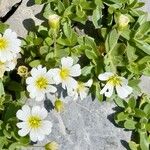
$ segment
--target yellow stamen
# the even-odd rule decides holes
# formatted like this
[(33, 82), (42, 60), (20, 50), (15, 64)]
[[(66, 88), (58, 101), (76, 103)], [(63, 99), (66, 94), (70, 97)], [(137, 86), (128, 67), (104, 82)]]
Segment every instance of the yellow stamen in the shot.
[(38, 116), (30, 116), (28, 120), (28, 123), (29, 127), (36, 129), (40, 127), (41, 125), (41, 121), (42, 121), (40, 117)]
[(108, 83), (115, 85), (113, 86), (120, 85), (121, 84), (121, 80), (117, 75), (113, 75), (115, 76), (111, 76), (108, 80)]
[(63, 80), (65, 80), (69, 77), (69, 73), (70, 73), (69, 69), (65, 68), (62, 68), (60, 72), (60, 75)]
[(8, 44), (8, 42), (5, 38), (1, 37), (0, 40), (0, 50), (5, 50), (7, 48)]
[(36, 82), (36, 86), (40, 89), (46, 89), (48, 85), (48, 80), (46, 78), (42, 77), (38, 78)]

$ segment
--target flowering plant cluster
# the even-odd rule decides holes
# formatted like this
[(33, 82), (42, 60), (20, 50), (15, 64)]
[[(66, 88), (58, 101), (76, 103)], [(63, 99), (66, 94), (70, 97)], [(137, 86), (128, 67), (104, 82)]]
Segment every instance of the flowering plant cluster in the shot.
[[(150, 21), (147, 21), (147, 14), (140, 9), (144, 4), (135, 0), (35, 0), (35, 4), (44, 4), (43, 14), (44, 18), (43, 23), (30, 31), (25, 39), (19, 40), (15, 32), (10, 29), (7, 25), (0, 23), (0, 113), (1, 117), (0, 126), (0, 144), (0, 149), (14, 149), (30, 145), (30, 141), (35, 142), (44, 140), (45, 136), (50, 134), (53, 128), (52, 121), (47, 118), (48, 112), (44, 107), (38, 106), (39, 101), (43, 101), (47, 98), (49, 94), (55, 95), (56, 99), (53, 105), (56, 111), (59, 112), (63, 110), (63, 102), (68, 102), (59, 95), (59, 89), (66, 91), (68, 96), (75, 100), (84, 100), (90, 94), (93, 99), (97, 98), (100, 102), (106, 100), (113, 100), (120, 109), (115, 115), (114, 120), (119, 126), (138, 134), (137, 138), (133, 138), (129, 143), (130, 150), (149, 150), (150, 142), (149, 138), (150, 124), (150, 97), (140, 89), (139, 85), (140, 79), (142, 75), (150, 76)], [(46, 144), (45, 149), (50, 150), (55, 150), (59, 148), (56, 142)], [(28, 106), (27, 101), (29, 99), (36, 102), (37, 106)]]

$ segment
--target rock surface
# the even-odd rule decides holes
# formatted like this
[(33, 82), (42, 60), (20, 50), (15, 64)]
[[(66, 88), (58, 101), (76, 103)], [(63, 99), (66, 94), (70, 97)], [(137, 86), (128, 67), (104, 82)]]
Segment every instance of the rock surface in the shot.
[[(48, 118), (50, 120), (52, 120), (53, 124), (52, 133), (42, 142), (37, 143), (38, 147), (40, 145), (42, 146), (50, 141), (54, 141), (58, 142), (60, 146), (60, 150), (125, 150), (124, 146), (122, 145), (123, 141), (129, 141), (131, 133), (127, 132), (120, 128), (115, 127), (115, 126), (112, 122), (113, 114), (115, 106), (112, 102), (107, 102), (99, 103), (98, 100), (92, 101), (89, 96), (86, 100), (80, 101), (78, 100), (77, 102), (71, 101), (65, 105), (65, 110), (63, 113), (59, 114), (54, 111), (50, 111)], [(34, 16), (42, 11), (42, 6), (32, 6), (33, 0), (23, 0), (21, 4), (13, 15), (9, 18), (7, 22), (13, 30), (17, 32), (19, 36), (24, 37), (27, 33), (27, 29), (30, 30), (34, 24), (33, 19), (37, 25), (42, 22)], [(146, 77), (142, 77), (142, 82), (140, 85), (144, 91), (150, 93), (150, 87)], [(145, 7), (146, 10), (150, 10), (150, 0), (144, 0), (147, 4)], [(30, 106), (36, 105), (35, 101), (29, 101)], [(31, 150), (45, 150), (41, 147), (38, 148), (36, 147)], [(8, 0), (10, 2), (14, 2), (17, 0)], [(1, 0), (5, 2), (6, 0)], [(50, 98), (51, 100), (54, 98)], [(28, 150), (27, 148), (24, 150)], [(49, 102), (49, 100), (46, 101)], [(150, 78), (149, 81), (150, 83)]]
[(35, 15), (39, 14), (41, 11), (43, 7), (39, 5), (36, 5), (32, 6), (33, 0), (23, 0), (21, 4), (13, 15), (8, 19), (6, 23), (10, 25), (10, 28), (17, 32), (20, 37), (24, 37), (27, 33), (27, 30), (32, 30), (32, 26), (33, 28), (36, 22), (36, 25), (40, 24), (42, 21), (36, 18)]
[[(115, 127), (113, 123), (112, 122), (113, 115), (112, 114), (114, 113), (113, 108), (115, 108), (114, 104), (110, 102), (105, 102), (101, 103), (96, 100), (92, 101), (90, 97), (90, 95), (88, 98), (82, 101), (76, 101), (78, 102), (71, 101), (65, 105), (65, 109), (63, 113), (56, 113), (54, 110), (50, 112), (48, 117), (53, 123), (52, 133), (50, 134), (44, 142), (40, 142), (36, 145), (41, 146), (42, 146), (50, 141), (55, 141), (59, 144), (60, 148), (60, 150), (125, 150), (125, 149), (121, 143), (124, 143), (124, 141), (129, 141), (130, 139), (131, 133), (129, 132), (125, 132), (123, 129)], [(44, 148), (40, 147), (39, 149), (35, 148), (35, 150), (44, 150)]]
[(14, 5), (22, 1), (20, 0), (0, 0), (0, 17), (4, 17), (12, 8)]

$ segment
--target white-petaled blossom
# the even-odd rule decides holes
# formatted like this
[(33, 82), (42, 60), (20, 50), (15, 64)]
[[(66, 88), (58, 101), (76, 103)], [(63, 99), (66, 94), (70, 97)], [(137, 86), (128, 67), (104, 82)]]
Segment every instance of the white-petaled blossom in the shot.
[(15, 68), (17, 64), (17, 59), (21, 57), (22, 56), (18, 54), (16, 59), (15, 57), (14, 59), (10, 61), (2, 62), (0, 60), (0, 78), (3, 78), (5, 71), (10, 71), (14, 69), (15, 69)]
[(121, 77), (113, 73), (109, 72), (104, 72), (106, 73), (101, 74), (98, 76), (99, 80), (103, 81), (107, 81), (106, 85), (104, 87), (100, 92), (100, 94), (105, 94), (106, 97), (111, 97), (113, 93), (115, 87), (117, 93), (119, 97), (123, 99), (124, 98), (128, 97), (128, 95), (132, 93), (133, 89), (129, 86), (128, 85), (128, 80), (123, 77)]
[(31, 73), (31, 77), (28, 77), (26, 80), (27, 86), (27, 90), (30, 94), (30, 98), (35, 98), (36, 101), (40, 101), (44, 100), (45, 96), (45, 94), (50, 92), (51, 93), (55, 93), (57, 91), (56, 87), (55, 87), (51, 84), (54, 84), (53, 77), (52, 79), (52, 75), (48, 70), (48, 73), (46, 67), (42, 68), (42, 66), (40, 65), (36, 68), (32, 68)]
[(20, 47), (21, 45), (21, 41), (17, 38), (17, 34), (10, 29), (6, 29), (3, 35), (0, 34), (0, 61), (3, 62), (10, 61), (16, 58), (17, 58), (17, 56), (21, 49)]
[(75, 64), (74, 66), (73, 61), (74, 60), (70, 57), (63, 57), (61, 60), (61, 65), (62, 65), (60, 69), (59, 68), (55, 68), (50, 70), (51, 74), (53, 74), (53, 78), (54, 78), (56, 84), (60, 84), (61, 83), (63, 88), (66, 89), (68, 90), (66, 91), (69, 91), (75, 88), (77, 84), (77, 81), (73, 78), (76, 77), (80, 76), (81, 72), (81, 68), (79, 64)]
[(82, 100), (87, 97), (88, 93), (89, 93), (89, 89), (91, 86), (93, 82), (93, 80), (91, 79), (89, 80), (85, 83), (81, 82), (78, 82), (75, 88), (71, 94), (70, 92), (70, 96), (71, 96), (75, 99), (73, 100), (77, 100), (79, 96), (81, 100)]
[(17, 127), (21, 130), (18, 131), (18, 134), (22, 137), (23, 137), (29, 134), (30, 138), (33, 142), (40, 141), (44, 140), (45, 136), (45, 135), (49, 135), (51, 132), (52, 127), (52, 123), (50, 121), (46, 120), (45, 120), (48, 114), (46, 109), (38, 106), (35, 106), (31, 108), (27, 105), (24, 105), (21, 109), (17, 111), (16, 115), (19, 120), (21, 120), (21, 122), (17, 123)]

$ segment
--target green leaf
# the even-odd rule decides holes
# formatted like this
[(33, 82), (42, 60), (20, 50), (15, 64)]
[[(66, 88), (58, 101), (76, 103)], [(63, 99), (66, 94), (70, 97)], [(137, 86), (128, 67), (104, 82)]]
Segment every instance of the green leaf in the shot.
[(3, 83), (1, 79), (0, 80), (0, 97), (5, 94)]
[(19, 108), (20, 110), (20, 106), (16, 105), (15, 103), (11, 103), (6, 109), (5, 115), (4, 118), (4, 122), (6, 122), (10, 119), (14, 117), (16, 117), (16, 113), (18, 110)]
[(64, 48), (66, 49), (56, 49), (55, 53), (56, 55), (56, 57), (60, 58), (68, 56), (70, 52), (70, 49), (68, 48)]
[[(9, 90), (13, 91), (20, 92), (24, 90), (22, 85), (20, 85), (22, 84), (15, 81), (10, 81), (7, 87)], [(14, 87), (15, 87), (15, 88), (14, 89)]]
[(36, 67), (41, 64), (41, 61), (39, 60), (34, 60), (30, 62), (29, 65), (31, 67)]
[(128, 115), (128, 114), (123, 113), (125, 112), (120, 112), (122, 113), (118, 113), (116, 117), (118, 119), (116, 120), (117, 122), (124, 121), (127, 119)]
[(98, 5), (94, 11), (93, 10), (92, 20), (95, 27), (96, 28), (101, 28), (102, 26), (102, 8), (99, 6)]
[(129, 98), (128, 104), (133, 110), (136, 106), (136, 102), (135, 98), (131, 98), (130, 100)]
[(9, 148), (8, 150), (19, 150), (23, 148), (21, 144), (18, 142), (14, 142), (16, 143), (12, 143)]
[(139, 132), (140, 136), (140, 144), (141, 150), (149, 150), (149, 146), (148, 137), (146, 132)]
[(135, 109), (135, 117), (142, 118), (142, 117), (146, 117), (146, 115), (144, 111), (140, 109), (136, 108)]
[(113, 50), (117, 43), (119, 38), (119, 35), (115, 29), (113, 29), (108, 35), (105, 43), (106, 49), (107, 52)]
[(130, 149), (133, 150), (139, 150), (139, 144), (134, 143), (136, 142), (130, 141), (129, 144)]
[(0, 33), (2, 33), (10, 26), (1, 22), (0, 23)]
[(86, 67), (82, 68), (81, 73), (83, 76), (87, 76), (87, 75), (91, 74), (91, 72), (93, 68), (93, 66), (91, 65), (89, 66), (84, 66)]
[(93, 51), (89, 50), (85, 50), (85, 54), (87, 57), (87, 58), (95, 60), (96, 58), (97, 60), (97, 57), (95, 53)]
[(136, 122), (132, 120), (126, 120), (124, 124), (124, 126), (126, 129), (133, 130), (135, 129)]
[(131, 62), (135, 61), (138, 57), (135, 53), (136, 52), (136, 48), (128, 44), (126, 48), (126, 51), (129, 62)]
[(119, 98), (115, 98), (114, 101), (117, 105), (118, 106), (124, 108), (128, 105), (127, 104), (126, 101), (123, 100)]

